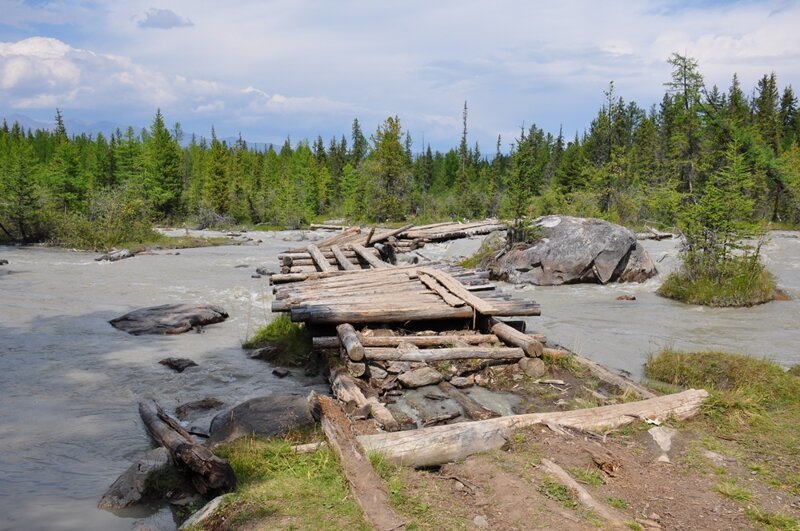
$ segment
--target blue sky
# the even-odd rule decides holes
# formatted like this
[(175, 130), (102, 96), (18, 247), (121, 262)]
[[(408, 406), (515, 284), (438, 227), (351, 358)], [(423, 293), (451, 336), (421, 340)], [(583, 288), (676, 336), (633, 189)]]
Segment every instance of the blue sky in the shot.
[(800, 85), (800, 3), (784, 1), (736, 2), (642, 0), (549, 2), (446, 0), (434, 1), (316, 0), (215, 2), (191, 0), (156, 2), (149, 0), (36, 1), (0, 0), (0, 116), (23, 115), (50, 122), (57, 106), (71, 120), (105, 121), (146, 127), (159, 106), (170, 124), (179, 120), (185, 130), (208, 135), (212, 124), (220, 137), (242, 135), (251, 141), (279, 143), (288, 135), (295, 139), (347, 134), (355, 116), (368, 134), (387, 116), (397, 114), (420, 150), (422, 139), (443, 150), (458, 144), (464, 100), (469, 104), (469, 143), (479, 142), (484, 153), (491, 153), (499, 133), (506, 148), (522, 125), (534, 123), (555, 134), (562, 124), (567, 137), (586, 128), (602, 102), (609, 82), (614, 81), (617, 94), (646, 107), (661, 100), (670, 71), (665, 59), (674, 51), (696, 57), (707, 83), (727, 87), (735, 71), (748, 91), (762, 74), (776, 71), (780, 85)]

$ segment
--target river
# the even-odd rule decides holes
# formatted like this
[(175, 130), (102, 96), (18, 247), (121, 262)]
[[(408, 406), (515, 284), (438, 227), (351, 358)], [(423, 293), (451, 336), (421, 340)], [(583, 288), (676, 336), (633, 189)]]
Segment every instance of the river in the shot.
[[(44, 248), (0, 247), (0, 256), (11, 263), (0, 267), (0, 506), (0, 529), (125, 530), (158, 508), (142, 508), (117, 514), (96, 509), (97, 501), (110, 483), (151, 444), (139, 420), (136, 404), (140, 398), (155, 397), (167, 408), (211, 395), (231, 404), (275, 391), (305, 392), (320, 382), (302, 377), (277, 379), (263, 362), (247, 359), (239, 345), (253, 330), (270, 319), (271, 291), (265, 279), (251, 279), (255, 267), (261, 265), (277, 269), (277, 253), (293, 245), (298, 233), (251, 233), (262, 244), (179, 250), (110, 263), (94, 262), (95, 254)], [(542, 304), (542, 317), (528, 318), (530, 330), (546, 333), (550, 339), (616, 369), (627, 370), (637, 378), (648, 355), (665, 347), (719, 349), (770, 358), (786, 366), (800, 362), (800, 244), (797, 233), (774, 233), (763, 253), (767, 264), (794, 299), (747, 309), (708, 309), (671, 302), (654, 295), (661, 277), (640, 285), (537, 287), (501, 287), (517, 297), (532, 297)], [(173, 302), (206, 302), (220, 305), (231, 314), (226, 322), (178, 336), (130, 336), (111, 327), (107, 321), (136, 308)], [(673, 241), (644, 242), (663, 274), (676, 265), (677, 245)], [(420, 252), (430, 256), (461, 256), (475, 250), (477, 239), (427, 247)], [(200, 365), (178, 374), (156, 363), (167, 356), (190, 357)], [(169, 526), (169, 516), (163, 508), (152, 519)], [(620, 294), (634, 294), (636, 301), (616, 301)]]

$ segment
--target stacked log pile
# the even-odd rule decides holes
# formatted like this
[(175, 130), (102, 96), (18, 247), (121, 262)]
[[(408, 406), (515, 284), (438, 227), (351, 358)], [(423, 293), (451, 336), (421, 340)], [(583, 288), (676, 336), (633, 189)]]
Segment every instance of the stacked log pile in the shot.
[(395, 254), (409, 252), (422, 247), (429, 242), (437, 242), (485, 234), (498, 230), (505, 230), (507, 226), (493, 218), (482, 221), (470, 223), (440, 223), (428, 225), (416, 226), (410, 224), (396, 229), (374, 228), (367, 230), (357, 227), (347, 227), (335, 225), (315, 225), (311, 227), (332, 230), (337, 230), (337, 234), (311, 245), (292, 249), (280, 255), (281, 271), (277, 278), (277, 282), (294, 281), (293, 276), (285, 277), (281, 275), (298, 275), (311, 272), (321, 272), (389, 267), (393, 263)]
[[(540, 315), (539, 306), (533, 301), (514, 298), (489, 288), (485, 273), (445, 266), (421, 268), (414, 266), (354, 271), (309, 273), (304, 275), (306, 281), (276, 286), (272, 312), (289, 312), (293, 321), (317, 324), (366, 323), (394, 323), (410, 321), (475, 320), (478, 314), (487, 316)], [(473, 289), (463, 284), (473, 284)]]

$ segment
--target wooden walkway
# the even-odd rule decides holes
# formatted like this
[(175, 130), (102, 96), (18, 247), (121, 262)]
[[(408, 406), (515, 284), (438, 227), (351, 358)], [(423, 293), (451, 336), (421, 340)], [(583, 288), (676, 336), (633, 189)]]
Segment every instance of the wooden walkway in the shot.
[(404, 323), (410, 321), (429, 321), (461, 319), (475, 320), (477, 316), (540, 316), (539, 305), (528, 299), (514, 299), (495, 290), (493, 285), (488, 283), (484, 274), (460, 268), (441, 266), (417, 266), (391, 267), (351, 271), (308, 273), (304, 281), (275, 287), (275, 300), (272, 304), (272, 312), (289, 312), (293, 321), (315, 324), (370, 323)]
[(395, 254), (409, 252), (419, 248), (430, 242), (435, 242), (486, 234), (499, 230), (505, 230), (507, 226), (493, 219), (488, 219), (483, 221), (470, 223), (441, 223), (419, 226), (408, 225), (395, 229), (379, 229), (374, 227), (367, 232), (358, 227), (346, 227), (323, 225), (317, 227), (339, 231), (335, 235), (308, 246), (295, 248), (279, 255), (281, 270), (280, 274), (273, 275), (273, 283), (292, 282), (306, 279), (303, 275), (316, 272), (347, 271), (363, 269), (377, 269), (387, 267), (393, 263)]

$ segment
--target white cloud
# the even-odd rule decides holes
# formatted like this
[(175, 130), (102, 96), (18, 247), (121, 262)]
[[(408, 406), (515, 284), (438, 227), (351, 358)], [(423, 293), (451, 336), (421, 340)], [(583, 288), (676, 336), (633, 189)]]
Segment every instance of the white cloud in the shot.
[(192, 21), (179, 15), (173, 11), (169, 9), (150, 8), (145, 12), (144, 16), (138, 19), (137, 24), (140, 28), (146, 28), (169, 29), (180, 27), (189, 27), (193, 26)]

